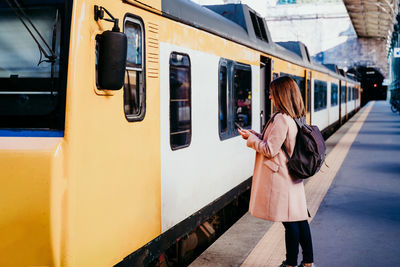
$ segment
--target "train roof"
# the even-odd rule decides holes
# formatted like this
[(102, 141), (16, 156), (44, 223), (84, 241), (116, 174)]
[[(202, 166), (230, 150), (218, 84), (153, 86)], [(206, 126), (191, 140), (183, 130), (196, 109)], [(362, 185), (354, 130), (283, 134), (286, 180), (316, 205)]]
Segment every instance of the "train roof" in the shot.
[(347, 78), (339, 74), (322, 65), (312, 62), (306, 46), (300, 42), (286, 42), (277, 43), (273, 42), (271, 36), (264, 18), (251, 8), (244, 4), (207, 5), (202, 6), (188, 0), (162, 0), (162, 12), (164, 16), (194, 27), (220, 36), (224, 38), (244, 45), (279, 58), (286, 60), (292, 63), (335, 76), (340, 79), (345, 79)]
[(337, 73), (338, 73), (339, 69), (338, 71), (338, 68), (336, 64), (323, 64), (324, 66), (333, 71)]

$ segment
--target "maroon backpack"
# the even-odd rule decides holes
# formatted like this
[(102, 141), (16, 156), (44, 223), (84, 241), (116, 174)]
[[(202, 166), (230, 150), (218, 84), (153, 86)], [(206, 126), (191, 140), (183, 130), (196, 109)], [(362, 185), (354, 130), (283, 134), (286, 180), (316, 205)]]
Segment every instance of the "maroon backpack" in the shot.
[[(290, 157), (284, 144), (282, 144), (282, 149), (285, 153), (288, 160), (287, 166), (288, 166), (289, 173), (293, 178), (304, 179), (311, 177), (318, 172), (325, 160), (325, 152), (326, 148), (325, 141), (318, 127), (313, 125), (311, 126), (306, 123), (305, 117), (294, 119), (298, 130), (296, 138), (296, 144), (293, 151), (292, 157)], [(272, 117), (268, 124), (274, 121), (275, 116), (280, 112), (276, 112)]]
[(318, 127), (313, 125), (311, 126), (305, 123), (305, 117), (294, 119), (296, 123), (298, 130), (295, 147), (292, 156), (290, 157), (284, 145), (281, 146), (286, 155), (288, 159), (287, 165), (290, 175), (294, 178), (305, 179), (310, 177), (317, 173), (320, 169), (325, 159), (325, 153), (326, 147), (325, 142), (321, 133)]

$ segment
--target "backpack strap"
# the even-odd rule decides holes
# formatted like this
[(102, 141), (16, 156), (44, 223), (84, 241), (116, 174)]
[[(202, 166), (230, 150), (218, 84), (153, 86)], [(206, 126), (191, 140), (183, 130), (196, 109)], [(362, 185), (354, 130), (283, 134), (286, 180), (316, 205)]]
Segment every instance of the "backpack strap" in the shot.
[(274, 113), (267, 123), (263, 130), (262, 135), (262, 140), (263, 140), (265, 132), (270, 123), (272, 123), (274, 120), (275, 116), (279, 114), (281, 112), (278, 112)]
[[(269, 124), (273, 122), (276, 115), (280, 113), (281, 112), (277, 112), (272, 115), (272, 116), (265, 127), (262, 136), (262, 140), (264, 137), (265, 131)], [(305, 118), (304, 117), (302, 118), (294, 119), (297, 125), (301, 128), (301, 125), (305, 122)], [(289, 155), (285, 146), (283, 142), (281, 149), (284, 151), (284, 152), (288, 160), (290, 159), (290, 155)]]
[(304, 116), (299, 118), (294, 118), (294, 120), (297, 126), (300, 128), (304, 125), (305, 125), (305, 118)]
[[(294, 120), (297, 126), (299, 132), (303, 126), (304, 126), (311, 131), (310, 127), (306, 124), (305, 120), (305, 116), (298, 118), (294, 118)], [(283, 142), (282, 147), (281, 147), (285, 154), (288, 160), (291, 158)]]
[[(312, 129), (306, 124), (305, 120), (305, 116), (299, 118), (295, 118), (294, 120), (299, 130), (304, 126), (310, 130), (311, 131)], [(262, 136), (262, 140), (264, 137), (265, 131), (269, 124), (273, 122), (276, 115), (280, 113), (281, 112), (278, 112), (274, 113), (270, 120), (268, 122), (264, 129)], [(281, 148), (284, 152), (288, 160), (291, 158), (284, 144), (285, 143), (283, 143)]]
[(297, 125), (299, 130), (303, 128), (304, 126), (310, 133), (312, 130), (312, 128), (306, 123), (305, 116), (302, 117), (293, 119), (295, 120), (294, 121), (296, 122), (296, 126)]

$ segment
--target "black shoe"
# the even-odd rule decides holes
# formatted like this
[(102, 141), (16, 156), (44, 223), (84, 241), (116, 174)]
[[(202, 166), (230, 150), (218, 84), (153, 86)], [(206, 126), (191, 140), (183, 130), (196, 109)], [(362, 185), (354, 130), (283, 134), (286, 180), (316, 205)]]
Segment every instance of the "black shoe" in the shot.
[(288, 265), (287, 266), (286, 261), (283, 261), (281, 265), (278, 267), (287, 267)]
[[(304, 266), (302, 262), (299, 266), (298, 264), (298, 267), (305, 267), (305, 264)], [(316, 267), (313, 262), (311, 266), (312, 267)]]

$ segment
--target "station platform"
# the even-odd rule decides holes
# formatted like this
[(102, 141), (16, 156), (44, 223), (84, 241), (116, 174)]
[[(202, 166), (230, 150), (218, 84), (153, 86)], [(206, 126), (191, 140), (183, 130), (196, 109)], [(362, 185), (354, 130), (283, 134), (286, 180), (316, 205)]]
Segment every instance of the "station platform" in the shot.
[[(305, 186), (308, 207), (311, 214), (310, 224), (313, 241), (315, 265), (319, 267), (400, 266), (400, 116), (391, 112), (389, 104), (383, 101), (370, 102), (363, 108), (327, 140), (327, 153), (326, 164), (319, 173), (306, 181)], [(278, 267), (285, 258), (284, 228), (282, 224), (270, 222), (255, 218), (247, 213), (217, 240), (192, 263), (189, 267), (208, 266), (257, 266)], [(298, 264), (302, 259), (300, 251)]]

